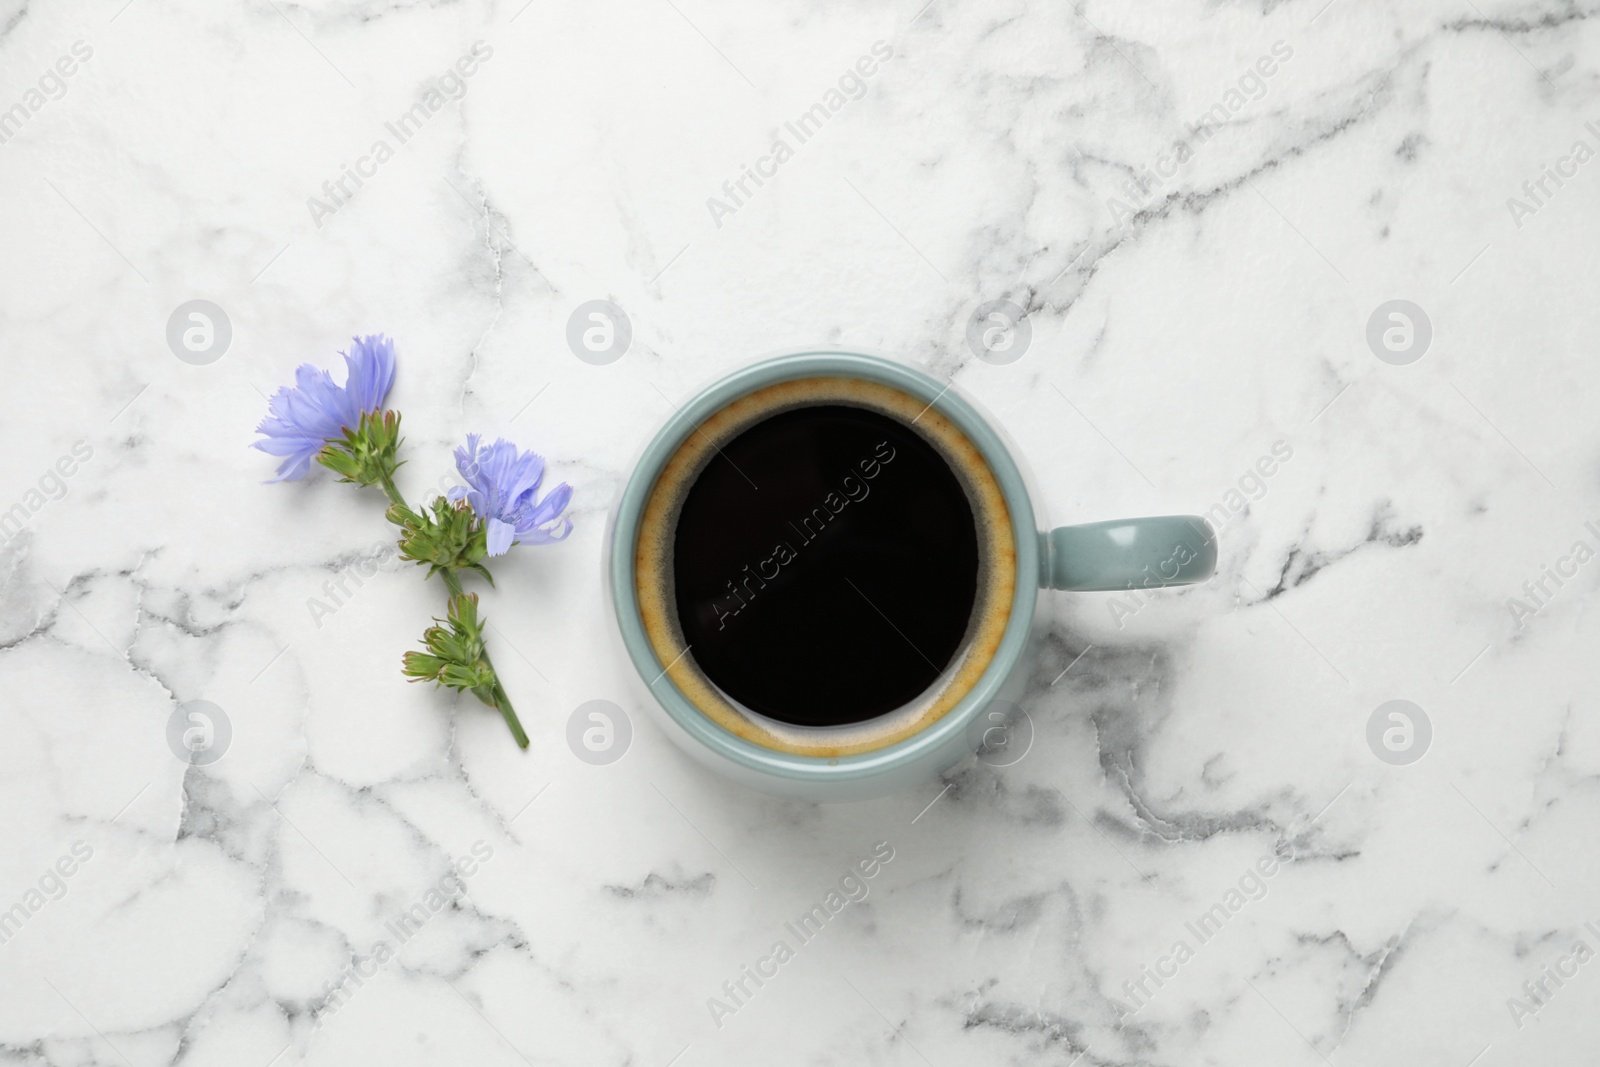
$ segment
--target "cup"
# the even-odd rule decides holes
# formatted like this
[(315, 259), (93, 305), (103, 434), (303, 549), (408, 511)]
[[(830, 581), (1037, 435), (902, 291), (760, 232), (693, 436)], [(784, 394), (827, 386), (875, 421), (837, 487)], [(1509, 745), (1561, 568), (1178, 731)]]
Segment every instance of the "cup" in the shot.
[[(909, 363), (879, 355), (837, 350), (806, 350), (783, 354), (740, 369), (706, 387), (665, 422), (645, 448), (608, 520), (604, 560), (609, 613), (641, 702), (677, 745), (709, 769), (762, 792), (816, 802), (859, 800), (894, 793), (927, 781), (986, 745), (1024, 692), (1042, 632), (1042, 589), (1077, 591), (1152, 589), (1203, 582), (1214, 573), (1217, 535), (1202, 517), (1178, 515), (1134, 518), (1052, 528), (1046, 523), (1022, 465), (999, 428), (959, 391)], [(755, 398), (815, 392), (819, 382), (824, 390), (888, 398), (884, 408), (980, 473), (978, 490), (1004, 519), (988, 556), (1007, 568), (1012, 579), (993, 586), (1004, 592), (985, 609), (986, 627), (974, 622), (960, 677), (955, 663), (941, 676), (939, 693), (851, 729), (774, 723), (721, 691), (696, 666), (691, 645), (679, 649), (665, 636), (657, 598), (640, 592), (640, 576), (658, 568), (663, 517), (658, 489), (665, 477), (680, 477), (685, 455), (715, 453), (717, 429)], [(949, 581), (935, 566), (921, 575), (927, 583)]]

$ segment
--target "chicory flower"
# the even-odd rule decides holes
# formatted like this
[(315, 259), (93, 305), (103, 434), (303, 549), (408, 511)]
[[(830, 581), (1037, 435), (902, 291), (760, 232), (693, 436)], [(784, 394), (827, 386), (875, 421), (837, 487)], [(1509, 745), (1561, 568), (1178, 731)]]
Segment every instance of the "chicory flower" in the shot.
[(504, 555), (514, 543), (546, 544), (562, 540), (571, 532), (571, 520), (561, 518), (573, 491), (567, 483), (560, 484), (541, 498), (536, 494), (545, 473), (545, 459), (532, 452), (519, 452), (514, 444), (503, 439), (482, 446), (480, 435), (468, 434), (466, 447), (454, 450), (458, 472), (469, 484), (450, 488), (447, 498), (454, 503), (464, 499), (486, 524), (488, 556)]
[(393, 383), (395, 371), (393, 341), (381, 334), (353, 338), (353, 351), (343, 354), (348, 371), (343, 385), (335, 385), (329, 373), (308, 363), (296, 368), (296, 386), (280, 388), (269, 402), (269, 415), (256, 430), (265, 437), (252, 446), (271, 455), (285, 457), (273, 481), (296, 480), (305, 477), (311, 463), (329, 442), (336, 442), (361, 426), (362, 416), (379, 412)]

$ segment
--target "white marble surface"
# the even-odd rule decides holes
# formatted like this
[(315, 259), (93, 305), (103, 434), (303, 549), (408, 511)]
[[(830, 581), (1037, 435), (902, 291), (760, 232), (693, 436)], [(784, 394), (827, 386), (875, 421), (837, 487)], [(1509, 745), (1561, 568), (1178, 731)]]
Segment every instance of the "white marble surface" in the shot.
[[(43, 1064), (740, 1064), (1583, 1065), (1600, 1059), (1600, 962), (1585, 962), (1530, 1015), (1507, 1003), (1600, 926), (1600, 758), (1592, 562), (1518, 623), (1507, 604), (1600, 522), (1594, 161), (1532, 203), (1520, 188), (1600, 133), (1600, 32), (1593, 3), (1322, 0), (1237, 4), (797, 3), (204, 3), (199, 0), (0, 0), (0, 108), (24, 107), (0, 153), (2, 511), (21, 504), (24, 527), (0, 548), (0, 906), (14, 917), (0, 952), (0, 1064)], [(1105, 595), (1059, 596), (1028, 708), (1038, 734), (1028, 757), (1003, 771), (972, 761), (919, 792), (856, 806), (808, 807), (757, 797), (703, 775), (637, 712), (632, 750), (611, 767), (579, 763), (563, 740), (574, 707), (628, 694), (604, 634), (598, 559), (605, 512), (645, 434), (704, 381), (763, 352), (816, 341), (898, 350), (955, 379), (1000, 418), (1029, 460), (1057, 522), (1212, 508), (1281, 440), (1293, 453), (1225, 530), (1219, 576), (1116, 621)], [(438, 606), (439, 589), (390, 565), (316, 626), (306, 603), (386, 536), (378, 502), (327, 477), (266, 487), (271, 461), (247, 448), (269, 393), (305, 359), (328, 365), (350, 333), (384, 330), (398, 339), (410, 495), (437, 486), (466, 430), (512, 435), (576, 486), (570, 541), (512, 554), (485, 600), (503, 672), (534, 740), (521, 754), (491, 711), (400, 681), (397, 659)], [(879, 841), (894, 850), (869, 887), (718, 1029), (706, 1006)], [(719, 228), (705, 204), (880, 40), (894, 57)], [(478, 40), (493, 56), (319, 228), (307, 205)], [(331, 1011), (324, 992), (477, 843), (493, 855), (381, 971)], [(1009, 367), (973, 359), (963, 337), (973, 307), (1005, 296), (1030, 309), (1031, 348)], [(611, 366), (580, 363), (563, 342), (570, 311), (602, 297), (627, 309), (634, 344)], [(167, 350), (167, 316), (194, 297), (222, 305), (235, 333), (223, 359), (192, 367)], [(234, 737), (220, 762), (187, 768), (164, 740), (175, 705), (201, 698), (225, 709)], [(1367, 718), (1391, 698), (1425, 708), (1435, 735), (1421, 762), (1390, 767), (1367, 748)], [(1381, 363), (1364, 340), (1369, 315), (1391, 298), (1424, 307), (1435, 337), (1419, 363)], [(1140, 196), (1128, 183), (1218, 102), (1228, 121), (1178, 172)], [(1204, 945), (1187, 928), (1267, 855), (1280, 865)], [(1182, 939), (1194, 952), (1137, 1010), (1124, 988)], [(1254, 99), (1227, 96), (1277, 41), (1292, 49)], [(81, 40), (93, 53), (59, 84), (42, 76)], [(78, 442), (93, 455), (58, 484), (46, 472)]]

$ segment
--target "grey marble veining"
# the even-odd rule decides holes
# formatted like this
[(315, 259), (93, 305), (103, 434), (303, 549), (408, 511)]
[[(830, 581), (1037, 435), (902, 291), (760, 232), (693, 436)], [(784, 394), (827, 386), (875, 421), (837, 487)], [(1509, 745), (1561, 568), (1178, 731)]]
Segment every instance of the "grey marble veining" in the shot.
[[(1580, 3), (989, 4), (411, 3), (0, 2), (0, 430), (7, 449), (0, 495), (0, 1064), (549, 1064), (1578, 1065), (1600, 1060), (1600, 729), (1593, 603), (1600, 538), (1595, 181), (1600, 169), (1600, 9)], [(812, 342), (894, 350), (953, 380), (1006, 427), (1056, 523), (1168, 512), (1207, 513), (1222, 531), (1220, 573), (1206, 586), (1155, 595), (1057, 595), (1028, 700), (1032, 747), (1009, 767), (971, 760), (919, 792), (859, 805), (810, 807), (752, 795), (699, 771), (633, 706), (606, 638), (598, 559), (606, 512), (646, 434), (703, 383), (763, 353)], [(569, 541), (508, 556), (484, 598), (498, 663), (534, 743), (519, 753), (493, 711), (402, 681), (397, 668), (441, 594), (381, 551), (388, 534), (376, 499), (324, 476), (269, 487), (270, 460), (247, 448), (269, 395), (303, 360), (329, 366), (351, 333), (396, 337), (410, 498), (440, 491), (464, 432), (511, 436), (576, 487)], [(592, 767), (567, 747), (567, 717), (592, 699), (622, 702), (634, 728), (624, 759)], [(220, 360), (193, 366), (168, 349), (168, 316), (194, 298), (222, 307), (233, 336)], [(603, 298), (628, 314), (632, 344), (607, 366), (576, 359), (565, 338), (574, 309)], [(222, 709), (232, 734), (221, 760), (189, 766), (168, 748), (174, 710), (201, 699)], [(977, 358), (966, 337), (975, 308), (1000, 299), (1026, 311), (1027, 351), (1005, 364)], [(1387, 304), (1421, 308), (1429, 340), (1380, 359)], [(1396, 699), (1422, 709), (1432, 736), (1380, 715)]]

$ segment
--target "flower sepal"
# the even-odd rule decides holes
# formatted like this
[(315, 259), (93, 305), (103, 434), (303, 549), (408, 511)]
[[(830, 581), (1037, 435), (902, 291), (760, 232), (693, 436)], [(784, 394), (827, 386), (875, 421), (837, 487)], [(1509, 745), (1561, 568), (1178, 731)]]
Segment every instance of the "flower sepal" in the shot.
[(493, 585), (492, 577), (482, 562), (488, 554), (484, 526), (466, 503), (452, 503), (444, 497), (437, 497), (419, 513), (403, 503), (393, 503), (386, 511), (387, 520), (400, 528), (399, 546), (401, 558), (430, 567), (429, 578), (442, 571), (474, 570)]
[(366, 486), (383, 485), (391, 481), (398, 466), (397, 454), (401, 443), (399, 413), (391, 410), (379, 412), (363, 412), (356, 429), (344, 428), (342, 439), (329, 440), (317, 456), (318, 462), (340, 476), (340, 480)]

